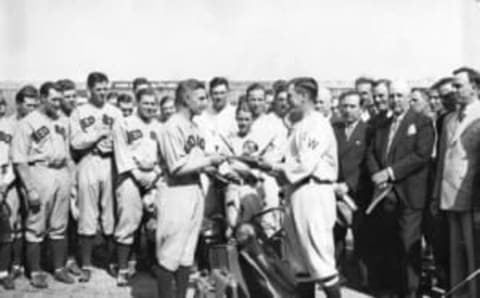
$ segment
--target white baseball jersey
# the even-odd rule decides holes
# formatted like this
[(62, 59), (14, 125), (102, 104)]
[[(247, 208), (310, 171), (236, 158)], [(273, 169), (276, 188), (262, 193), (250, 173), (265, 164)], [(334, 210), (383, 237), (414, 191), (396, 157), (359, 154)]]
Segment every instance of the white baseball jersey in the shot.
[(217, 152), (225, 146), (224, 141), (220, 138), (224, 138), (236, 130), (235, 113), (235, 108), (227, 104), (222, 111), (218, 112), (214, 110), (211, 106), (207, 109), (200, 115), (194, 118), (195, 124), (196, 122), (205, 137), (206, 143), (206, 152)]
[(14, 178), (15, 178), (12, 165), (10, 161), (10, 152), (13, 135), (16, 125), (16, 119), (11, 117), (2, 117), (0, 120), (0, 172), (1, 170), (0, 176), (1, 182), (7, 185), (13, 182)]
[(158, 139), (160, 124), (155, 118), (148, 123), (143, 120), (136, 114), (119, 121), (114, 125), (113, 130), (115, 160), (118, 172), (120, 174), (127, 172), (140, 167), (144, 170), (152, 170), (158, 163), (159, 156)]
[(258, 144), (258, 154), (262, 156), (266, 160), (270, 162), (279, 162), (282, 158), (284, 154), (285, 146), (287, 139), (288, 130), (281, 119), (273, 113), (263, 114), (256, 119), (252, 125), (250, 135), (252, 140)]

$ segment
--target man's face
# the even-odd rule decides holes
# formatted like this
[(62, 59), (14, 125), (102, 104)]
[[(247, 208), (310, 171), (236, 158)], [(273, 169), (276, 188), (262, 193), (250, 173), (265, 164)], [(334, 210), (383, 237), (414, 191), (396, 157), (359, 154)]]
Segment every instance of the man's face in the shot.
[(186, 104), (188, 108), (193, 115), (200, 115), (202, 112), (207, 106), (208, 101), (207, 96), (206, 90), (202, 88), (200, 88), (189, 92), (188, 97), (186, 101)]
[[(119, 102), (118, 107), (122, 113), (124, 117), (128, 117), (129, 116), (133, 113), (134, 107), (134, 101), (128, 102), (122, 101), (124, 102)], [(142, 115), (145, 115), (141, 113), (139, 113)]]
[(303, 108), (306, 100), (308, 100), (305, 95), (301, 93), (296, 90), (293, 84), (292, 83), (289, 87), (288, 92), (288, 100), (290, 107), (290, 119), (294, 122), (299, 121), (303, 116)]
[(17, 111), (20, 117), (20, 118), (24, 117), (37, 108), (39, 103), (37, 98), (33, 97), (25, 97), (23, 103), (19, 104), (17, 107)]
[(429, 105), (426, 98), (424, 97), (422, 93), (416, 90), (411, 93), (410, 98), (410, 106), (416, 111), (420, 113), (425, 113), (428, 111)]
[(361, 115), (362, 111), (360, 104), (360, 97), (357, 95), (353, 94), (345, 97), (340, 101), (340, 109), (341, 115), (345, 122), (349, 124), (353, 123), (358, 120), (359, 120)]
[(104, 81), (105, 82), (97, 82), (90, 90), (91, 95), (91, 99), (96, 103), (100, 105), (102, 105), (105, 103), (107, 94), (109, 89), (109, 85), (108, 82)]
[(276, 115), (282, 118), (286, 115), (289, 109), (288, 97), (288, 93), (287, 91), (283, 91), (278, 93), (273, 103), (273, 109)]
[(223, 85), (218, 85), (214, 87), (211, 91), (212, 105), (215, 110), (220, 111), (226, 106), (228, 98), (228, 89), (226, 85), (222, 84)]
[(428, 101), (430, 108), (433, 112), (437, 114), (443, 111), (444, 108), (441, 102), (439, 92), (437, 89), (431, 89), (428, 94)]
[(241, 135), (245, 135), (249, 133), (251, 126), (253, 122), (253, 116), (251, 112), (247, 111), (239, 111), (236, 116), (236, 119), (238, 127), (238, 131)]
[(377, 86), (376, 86), (373, 91), (373, 97), (374, 103), (379, 113), (384, 113), (388, 111), (389, 107), (389, 92), (387, 87), (385, 84), (381, 84)]
[(408, 88), (402, 87), (398, 87), (393, 84), (392, 85), (390, 92), (390, 97), (389, 104), (391, 109), (396, 115), (400, 115), (409, 109), (409, 105)]
[(5, 116), (6, 112), (6, 103), (3, 101), (1, 101), (0, 104), (0, 117), (1, 117)]
[(456, 110), (457, 102), (457, 97), (455, 91), (453, 87), (453, 84), (449, 83), (439, 86), (438, 92), (442, 106), (448, 111), (454, 111)]
[(247, 101), (251, 108), (254, 114), (255, 118), (259, 116), (265, 112), (265, 91), (262, 89), (255, 89), (250, 91), (247, 95)]
[(273, 104), (274, 100), (274, 94), (272, 93), (267, 93), (265, 96), (265, 111), (270, 111), (271, 108)]
[(47, 97), (43, 99), (45, 107), (45, 111), (52, 116), (57, 116), (60, 109), (63, 98), (61, 93), (53, 88), (50, 88)]
[(373, 89), (371, 84), (369, 83), (361, 83), (356, 86), (356, 90), (360, 95), (361, 99), (363, 103), (363, 108), (368, 111), (371, 115), (375, 114), (375, 110), (376, 108), (373, 99)]
[(76, 90), (72, 89), (73, 90), (66, 90), (62, 93), (63, 97), (62, 104), (62, 109), (68, 113), (70, 113), (76, 106), (76, 99), (77, 97)]
[(315, 110), (316, 110), (321, 113), (326, 117), (328, 117), (331, 113), (332, 100), (331, 95), (329, 92), (322, 92), (320, 89), (319, 92), (315, 102)]
[(174, 100), (166, 100), (161, 107), (161, 112), (162, 116), (165, 121), (169, 119), (176, 111)]
[(141, 118), (149, 120), (156, 116), (155, 115), (157, 110), (156, 101), (156, 99), (154, 95), (146, 94), (142, 96), (138, 102), (137, 108), (138, 114), (139, 114)]
[(462, 72), (455, 75), (453, 83), (454, 93), (458, 104), (463, 106), (468, 104), (472, 102), (476, 98), (477, 90), (469, 79), (467, 72)]

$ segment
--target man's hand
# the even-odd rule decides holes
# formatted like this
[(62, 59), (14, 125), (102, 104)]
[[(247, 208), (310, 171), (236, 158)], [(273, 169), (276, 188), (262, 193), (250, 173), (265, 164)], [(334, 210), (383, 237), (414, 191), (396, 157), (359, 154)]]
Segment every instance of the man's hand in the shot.
[(134, 157), (134, 161), (138, 168), (143, 171), (152, 171), (154, 168), (156, 164), (153, 161), (145, 159), (138, 159)]
[(379, 186), (383, 184), (388, 182), (389, 178), (389, 174), (387, 169), (384, 169), (376, 173), (372, 176), (372, 183), (373, 181), (376, 186)]
[(144, 209), (148, 212), (154, 214), (156, 213), (156, 207), (155, 203), (156, 191), (157, 190), (153, 189), (149, 191), (144, 195), (142, 200)]
[(349, 189), (347, 184), (344, 182), (336, 184), (334, 189), (337, 196), (341, 197), (348, 194)]
[(218, 166), (222, 163), (227, 160), (227, 157), (223, 155), (217, 154), (212, 154), (210, 155), (209, 156), (209, 162), (211, 166), (216, 167)]
[(41, 199), (37, 191), (33, 189), (32, 189), (27, 192), (28, 208), (33, 212), (31, 213), (36, 213), (40, 211), (41, 203)]

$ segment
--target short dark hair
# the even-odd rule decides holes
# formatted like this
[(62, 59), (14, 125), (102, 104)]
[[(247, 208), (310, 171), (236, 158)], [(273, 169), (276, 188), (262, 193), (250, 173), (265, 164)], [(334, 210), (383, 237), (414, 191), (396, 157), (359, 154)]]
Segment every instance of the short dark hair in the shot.
[(274, 94), (275, 98), (277, 97), (279, 93), (288, 91), (288, 82), (284, 81), (278, 82), (277, 80), (277, 84), (273, 86)]
[(106, 96), (107, 100), (109, 100), (113, 98), (118, 98), (119, 94), (115, 91), (111, 91), (109, 92), (108, 92)]
[(168, 95), (164, 95), (160, 100), (160, 106), (163, 106), (166, 102), (170, 100), (174, 101), (174, 98), (172, 96)]
[(156, 97), (156, 95), (154, 90), (150, 88), (144, 88), (146, 89), (141, 89), (136, 92), (135, 97), (137, 102), (139, 102), (143, 96), (147, 95)]
[(60, 89), (61, 92), (64, 92), (70, 90), (74, 90), (76, 89), (76, 85), (75, 84), (72, 80), (68, 79), (61, 79), (56, 82), (56, 83)]
[(54, 82), (48, 81), (46, 82), (45, 82), (41, 85), (39, 93), (40, 93), (40, 97), (48, 97), (50, 90), (53, 89), (57, 91), (61, 92), (61, 89), (59, 85)]
[(299, 77), (291, 80), (290, 84), (294, 84), (293, 85), (296, 91), (300, 93), (307, 94), (308, 96), (311, 100), (315, 100), (317, 98), (318, 94), (318, 84), (314, 78), (310, 77)]
[(210, 92), (216, 87), (221, 85), (225, 85), (228, 90), (229, 88), (229, 84), (228, 80), (224, 77), (214, 77), (214, 78), (210, 80), (209, 84), (209, 88)]
[(101, 72), (92, 72), (88, 75), (87, 80), (87, 87), (90, 89), (94, 88), (94, 87), (97, 83), (106, 82), (108, 83), (109, 81), (107, 75)]
[(387, 79), (380, 79), (375, 81), (374, 80), (373, 88), (376, 88), (381, 85), (384, 85), (388, 88), (386, 89), (390, 89), (391, 81)]
[(134, 92), (138, 87), (139, 85), (143, 85), (145, 84), (149, 86), (151, 85), (147, 78), (143, 77), (138, 77), (134, 79), (132, 83)]
[(38, 90), (32, 85), (25, 85), (27, 86), (23, 86), (16, 94), (15, 99), (16, 104), (20, 104), (24, 103), (25, 98), (29, 97), (30, 98), (38, 98), (39, 94), (38, 95)]
[(414, 86), (411, 90), (411, 93), (417, 92), (421, 95), (423, 99), (427, 100), (428, 98), (428, 94), (425, 88), (415, 87)]
[(359, 98), (359, 105), (362, 106), (363, 106), (364, 100), (362, 98), (361, 94), (355, 90), (349, 90), (340, 94), (339, 98), (339, 102), (343, 100), (347, 97), (352, 96), (358, 96)]
[(126, 93), (122, 93), (118, 95), (117, 100), (117, 104), (124, 103), (132, 103), (134, 101), (132, 96), (130, 94)]
[(467, 73), (467, 74), (469, 81), (478, 87), (480, 87), (480, 73), (476, 70), (472, 68), (468, 67), (461, 67), (453, 71), (453, 74), (456, 75), (463, 72)]
[(189, 92), (194, 91), (200, 89), (205, 89), (205, 84), (202, 82), (196, 79), (188, 79), (180, 82), (179, 83), (175, 91), (175, 103), (176, 105), (180, 105), (185, 102), (186, 96)]
[(372, 86), (372, 88), (375, 82), (373, 79), (367, 77), (361, 76), (363, 77), (359, 77), (355, 80), (354, 85), (356, 88), (359, 85), (364, 84), (368, 84)]
[(247, 112), (252, 114), (253, 116), (254, 112), (250, 104), (247, 103), (249, 102), (243, 101), (241, 102), (239, 102), (236, 109), (235, 116), (236, 116), (241, 112)]
[(263, 90), (264, 92), (266, 91), (264, 86), (261, 84), (256, 82), (251, 84), (247, 87), (246, 92), (247, 98), (248, 96), (248, 95), (251, 91), (256, 90)]
[(451, 77), (444, 77), (435, 82), (430, 88), (431, 89), (439, 89), (443, 86), (447, 84), (453, 83), (453, 78)]

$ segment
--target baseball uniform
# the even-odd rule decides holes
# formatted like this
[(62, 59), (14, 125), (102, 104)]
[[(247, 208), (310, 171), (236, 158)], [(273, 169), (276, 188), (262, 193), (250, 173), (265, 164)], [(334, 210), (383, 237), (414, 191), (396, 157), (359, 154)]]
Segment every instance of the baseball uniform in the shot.
[[(16, 235), (21, 235), (21, 218), (19, 213), (20, 211), (20, 198), (17, 186), (15, 182), (16, 179), (10, 157), (11, 144), (16, 124), (16, 120), (11, 117), (2, 117), (0, 120), (0, 183), (5, 187), (5, 191), (0, 198), (0, 206), (3, 210), (8, 211), (8, 226), (3, 226), (3, 224), (7, 224), (7, 220), (0, 223), (0, 242), (12, 242)], [(3, 214), (4, 217), (7, 214)]]
[(187, 164), (197, 159), (205, 158), (205, 140), (197, 125), (179, 114), (174, 114), (162, 127), (159, 140), (162, 167), (165, 173), (166, 185), (160, 186), (158, 190), (157, 209), (158, 210), (156, 240), (156, 254), (158, 263), (167, 269), (173, 271), (177, 270), (179, 266), (192, 266), (194, 258), (194, 253), (197, 243), (204, 210), (204, 198), (200, 186), (199, 174), (195, 173), (184, 175), (177, 175), (178, 170)]
[(91, 236), (95, 235), (99, 230), (105, 235), (112, 235), (114, 230), (113, 192), (112, 177), (112, 155), (113, 147), (111, 135), (105, 138), (99, 138), (98, 131), (104, 129), (111, 129), (115, 122), (123, 118), (119, 110), (109, 104), (105, 104), (101, 107), (97, 107), (90, 103), (79, 106), (72, 112), (70, 119), (71, 145), (72, 149), (83, 152), (83, 156), (79, 162), (77, 167), (78, 201), (79, 214), (78, 225), (78, 234), (82, 235)]
[[(284, 155), (288, 131), (281, 118), (280, 118), (273, 113), (263, 114), (256, 119), (252, 125), (251, 130), (251, 139), (256, 145), (258, 149), (257, 153), (253, 155), (261, 156), (265, 161), (275, 163), (280, 162)], [(265, 206), (266, 209), (279, 206), (279, 195), (280, 189), (275, 178), (267, 174), (262, 174), (263, 183)], [(262, 224), (268, 236), (278, 230), (280, 224), (278, 219), (275, 214), (271, 213), (265, 215), (262, 219)]]
[(30, 179), (28, 183), (37, 191), (41, 200), (40, 211), (35, 213), (30, 210), (26, 217), (25, 223), (26, 233), (25, 237), (28, 242), (41, 242), (47, 234), (51, 240), (64, 239), (68, 221), (70, 187), (71, 187), (69, 171), (67, 167), (69, 163), (69, 146), (66, 123), (65, 119), (61, 118), (54, 120), (36, 109), (20, 121), (14, 134), (12, 142), (11, 156), (13, 164), (28, 164), (30, 168)]
[(114, 232), (114, 237), (117, 242), (122, 244), (131, 245), (134, 240), (134, 233), (138, 229), (142, 219), (143, 211), (142, 196), (146, 194), (147, 189), (143, 189), (133, 177), (131, 171), (137, 169), (144, 173), (151, 173), (160, 174), (158, 162), (159, 156), (157, 135), (158, 136), (160, 124), (154, 119), (148, 123), (143, 120), (136, 114), (133, 115), (115, 123), (113, 129), (113, 139), (115, 158), (115, 163), (118, 175), (115, 186), (116, 202), (116, 224)]
[(333, 130), (328, 121), (321, 114), (312, 111), (310, 114), (306, 114), (303, 119), (294, 124), (287, 144), (285, 162), (282, 167), (288, 182), (286, 189), (287, 205), (287, 210), (284, 224), (287, 235), (286, 240), (286, 248), (288, 259), (292, 262), (292, 266), (297, 272), (308, 273), (313, 280), (323, 280), (331, 278), (330, 282), (336, 283), (336, 272), (334, 248), (333, 229), (336, 218), (336, 202), (332, 183), (336, 180), (338, 168), (337, 162), (337, 147)]

